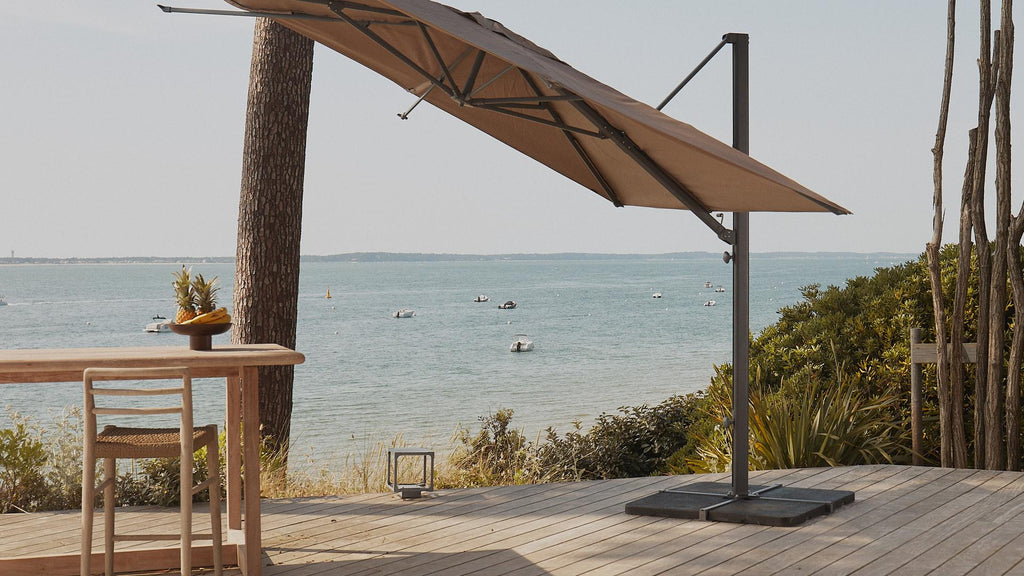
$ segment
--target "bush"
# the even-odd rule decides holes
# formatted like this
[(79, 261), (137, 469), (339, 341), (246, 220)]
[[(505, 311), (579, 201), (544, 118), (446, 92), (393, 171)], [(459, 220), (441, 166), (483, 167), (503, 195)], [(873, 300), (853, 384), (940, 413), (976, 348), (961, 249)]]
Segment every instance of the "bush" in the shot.
[[(893, 394), (871, 396), (857, 376), (849, 377), (837, 376), (838, 380), (826, 384), (820, 376), (812, 373), (803, 375), (786, 382), (777, 390), (766, 389), (759, 376), (751, 382), (749, 407), (750, 435), (749, 469), (772, 469), (889, 463), (905, 463), (909, 457), (910, 434), (893, 410), (900, 400)], [(718, 425), (709, 435), (697, 437), (697, 456), (689, 461), (693, 470), (701, 472), (725, 472), (731, 464), (731, 432)], [(711, 387), (708, 394), (720, 414), (729, 414), (732, 404), (731, 388), (720, 384)], [(835, 373), (841, 375), (845, 372), (840, 368)]]

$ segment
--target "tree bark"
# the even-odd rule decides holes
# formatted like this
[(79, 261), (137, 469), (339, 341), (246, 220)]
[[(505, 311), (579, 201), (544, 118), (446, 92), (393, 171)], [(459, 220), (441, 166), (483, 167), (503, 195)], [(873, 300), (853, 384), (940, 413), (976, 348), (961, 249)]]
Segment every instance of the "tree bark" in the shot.
[[(306, 135), (314, 42), (268, 19), (258, 18), (255, 27), (245, 131), (239, 214), (233, 310), (235, 323), (232, 343), (275, 343), (294, 349), (296, 341), (297, 307)], [(260, 368), (261, 435), (286, 458), (289, 440), (292, 407), (293, 367)]]
[[(958, 249), (957, 272), (950, 341), (955, 344), (964, 342), (964, 325), (972, 255), (972, 245), (971, 194), (975, 156), (976, 137), (973, 129), (969, 134), (968, 158), (966, 165), (961, 197), (960, 227)], [(964, 468), (968, 466), (967, 444), (964, 424), (965, 410), (965, 390), (963, 354), (963, 346), (955, 345), (950, 348), (950, 379), (953, 447), (952, 454), (955, 468)]]
[[(1019, 276), (1019, 270), (1014, 270), (1009, 261), (1019, 262), (1018, 254), (1020, 237), (1010, 228), (1014, 222), (1011, 213), (1011, 168), (1010, 101), (1013, 60), (1014, 32), (1012, 17), (1012, 0), (1003, 0), (1001, 11), (998, 75), (996, 87), (996, 126), (995, 130), (996, 150), (997, 225), (998, 225), (996, 245), (1002, 252), (1002, 274), (993, 278), (993, 288), (998, 284), (1002, 298), (1002, 308), (997, 308), (997, 303), (993, 301), (993, 318), (998, 320), (999, 342), (1003, 345), (1006, 307), (1006, 272), (1008, 268), (1011, 273), (1011, 284), (1014, 276)], [(1000, 442), (998, 448), (1004, 449), (1008, 460), (1004, 462), (1000, 452), (1000, 468), (1019, 469), (1019, 395), (1019, 377), (1015, 371), (1006, 373), (1005, 410), (999, 395), (1000, 405), (992, 408), (999, 413), (1006, 412), (1006, 445)], [(992, 370), (1003, 370), (1003, 350), (1000, 346), (999, 363), (990, 360), (990, 379)], [(1014, 342), (1020, 326), (1015, 324)], [(1011, 345), (1011, 363), (1015, 352), (1019, 354)]]
[(940, 254), (943, 223), (943, 213), (942, 164), (945, 136), (947, 127), (950, 95), (952, 81), (955, 32), (955, 0), (948, 0), (947, 27), (947, 38), (943, 85), (938, 126), (934, 146), (932, 150), (934, 160), (933, 169), (933, 235), (926, 247), (929, 275), (932, 293), (937, 355), (937, 387), (940, 415), (940, 427), (941, 463), (944, 468), (953, 464), (952, 449), (953, 443), (950, 395), (949, 364), (946, 344), (947, 340), (947, 331), (941, 277)]
[(978, 275), (977, 360), (975, 372), (974, 441), (974, 460), (976, 468), (986, 468), (986, 412), (988, 385), (988, 358), (990, 323), (989, 307), (992, 259), (985, 217), (985, 180), (991, 107), (994, 93), (992, 82), (991, 29), (991, 4), (989, 0), (980, 0), (980, 53), (978, 61), (979, 71), (979, 111), (977, 131), (976, 160), (972, 190), (972, 216), (978, 265)]

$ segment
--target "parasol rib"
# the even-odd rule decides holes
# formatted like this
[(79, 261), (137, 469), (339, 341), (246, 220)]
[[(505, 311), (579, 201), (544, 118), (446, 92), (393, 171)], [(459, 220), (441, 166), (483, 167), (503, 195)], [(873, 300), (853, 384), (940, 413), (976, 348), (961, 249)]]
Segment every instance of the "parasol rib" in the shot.
[(396, 10), (371, 6), (355, 2), (343, 0), (302, 0), (302, 1), (330, 6), (333, 12), (334, 6), (338, 6), (342, 9), (350, 9), (360, 11), (389, 15), (404, 18), (409, 18), (406, 14)]
[(471, 99), (467, 101), (467, 104), (474, 105), (489, 105), (526, 104), (537, 104), (549, 102), (559, 101), (582, 100), (583, 99), (575, 95), (565, 96), (546, 96), (539, 94), (536, 96), (497, 98), (487, 98)]
[[(597, 111), (586, 102), (570, 100), (569, 103), (603, 133), (616, 144), (619, 149), (633, 160), (682, 203), (713, 231), (720, 239), (729, 244), (733, 243), (734, 233), (717, 220), (705, 206), (685, 187), (673, 178), (652, 159), (624, 132), (616, 128)], [(560, 93), (567, 94), (566, 90), (557, 86), (552, 86)]]
[(462, 91), (465, 94), (470, 94), (486, 54), (484, 51), (478, 49), (474, 62)]
[(421, 22), (417, 20), (417, 25), (421, 32), (434, 57), (441, 69), (444, 76), (451, 85), (451, 90), (454, 98), (461, 102), (463, 101), (462, 95), (455, 81), (449, 68), (441, 55), (432, 39), (426, 26)]
[(477, 106), (476, 108), (488, 110), (525, 120), (571, 132), (605, 140), (608, 136), (603, 133), (585, 129), (533, 116), (496, 106)]
[(367, 26), (362, 24), (345, 14), (343, 10), (351, 7), (349, 2), (340, 2), (332, 1), (327, 4), (330, 10), (342, 20), (351, 25), (395, 57), (414, 70), (450, 97), (455, 97), (452, 90), (436, 79), (429, 73), (389, 43), (375, 33)]
[[(610, 184), (597, 167), (576, 137), (569, 131), (563, 129), (563, 134), (567, 139), (574, 150), (584, 163), (588, 170), (598, 182), (605, 194), (606, 198), (612, 202), (615, 207), (623, 207), (624, 205)], [(531, 76), (524, 71), (520, 69), (520, 75), (537, 97), (542, 95), (538, 86)], [(548, 102), (544, 102), (544, 107), (555, 122), (564, 124), (564, 121)]]

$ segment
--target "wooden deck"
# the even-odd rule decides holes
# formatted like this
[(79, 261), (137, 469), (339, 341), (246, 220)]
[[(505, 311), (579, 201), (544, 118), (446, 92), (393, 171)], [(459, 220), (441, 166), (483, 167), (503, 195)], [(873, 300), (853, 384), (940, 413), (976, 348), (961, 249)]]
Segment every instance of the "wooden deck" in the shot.
[[(1024, 574), (1024, 473), (876, 465), (844, 468), (751, 472), (751, 483), (779, 482), (797, 486), (854, 490), (857, 502), (796, 528), (777, 528), (624, 515), (624, 503), (660, 489), (679, 486), (692, 481), (727, 480), (725, 475), (663, 477), (557, 484), (439, 491), (419, 500), (403, 501), (390, 494), (263, 501), (264, 573), (271, 576), (356, 575), (529, 575), (725, 574)], [(0, 515), (0, 556), (75, 552), (78, 540), (77, 512)], [(119, 524), (152, 527), (166, 521), (172, 526), (177, 516), (167, 511), (137, 510), (119, 513)]]

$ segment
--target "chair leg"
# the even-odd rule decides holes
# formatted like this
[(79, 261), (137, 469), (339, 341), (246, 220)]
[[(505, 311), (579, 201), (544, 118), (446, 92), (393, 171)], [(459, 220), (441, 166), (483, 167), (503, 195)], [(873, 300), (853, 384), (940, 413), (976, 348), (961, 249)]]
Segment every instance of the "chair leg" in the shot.
[(192, 498), (193, 479), (192, 468), (193, 459), (190, 453), (188, 458), (182, 458), (180, 462), (180, 484), (181, 490), (180, 494), (181, 532), (181, 576), (191, 575), (191, 554)]
[(91, 455), (87, 453), (83, 459), (82, 500), (82, 520), (80, 576), (90, 576), (91, 568), (92, 541), (95, 495), (94, 491), (95, 483), (95, 463)]
[[(214, 576), (221, 576), (223, 567), (222, 556), (221, 511), (220, 507), (221, 503), (219, 473), (219, 464), (218, 443), (214, 441), (207, 445), (207, 473), (212, 482), (209, 486), (212, 544), (214, 568)], [(217, 438), (216, 431), (213, 438)]]
[(112, 458), (104, 458), (104, 482), (108, 482), (104, 488), (103, 504), (104, 508), (104, 564), (106, 576), (113, 576), (114, 572), (115, 503), (116, 474), (116, 460)]

